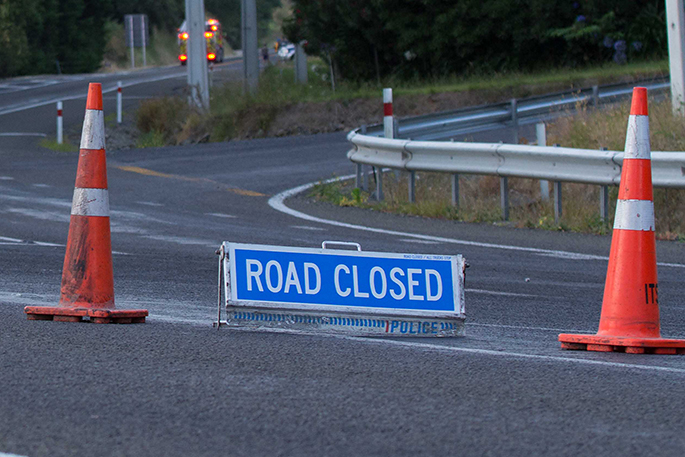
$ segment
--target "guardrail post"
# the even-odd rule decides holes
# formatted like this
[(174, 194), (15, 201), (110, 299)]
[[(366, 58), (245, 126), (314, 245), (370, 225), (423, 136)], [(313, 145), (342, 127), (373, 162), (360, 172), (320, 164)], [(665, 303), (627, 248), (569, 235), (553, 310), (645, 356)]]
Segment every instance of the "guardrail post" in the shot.
[(452, 205), (457, 208), (459, 207), (459, 175), (457, 174), (453, 174), (451, 175), (452, 187)]
[(62, 115), (63, 105), (63, 101), (58, 101), (57, 104), (57, 117), (56, 126), (57, 130), (56, 135), (57, 144), (63, 144), (63, 119)]
[(600, 209), (600, 217), (602, 221), (607, 222), (609, 215), (609, 190), (608, 186), (600, 186), (600, 199), (599, 203)]
[(384, 88), (383, 91), (384, 115), (383, 121), (384, 127), (384, 138), (392, 139), (394, 134), (393, 125), (393, 109), (392, 102), (393, 104), (392, 88)]
[(362, 164), (358, 163), (356, 165), (355, 188), (361, 188), (362, 180), (363, 168)]
[(517, 99), (511, 99), (511, 114), (513, 133), (512, 140), (513, 144), (519, 144), (519, 128), (517, 108)]
[(408, 181), (408, 198), (410, 203), (415, 203), (415, 184), (416, 176), (415, 171), (411, 171), (409, 172)]
[(554, 184), (554, 204), (555, 224), (559, 224), (560, 219), (562, 216), (562, 183), (557, 180)]
[[(544, 123), (536, 123), (536, 128), (537, 146), (546, 146), (546, 127)], [(540, 180), (540, 184), (541, 198), (542, 201), (549, 201), (549, 180)]]
[[(609, 214), (609, 190), (608, 186), (600, 186), (599, 193), (599, 201), (600, 219), (605, 222), (608, 220)], [(603, 146), (600, 150), (605, 151), (609, 149)]]
[(378, 169), (376, 169), (376, 197), (377, 201), (381, 201), (384, 199), (383, 192), (383, 178), (382, 167), (378, 167)]
[[(368, 176), (370, 171), (368, 165), (362, 165), (362, 176), (361, 189), (365, 191), (369, 191), (369, 185)], [(367, 133), (367, 125), (365, 124), (361, 126), (360, 131), (361, 135), (366, 135)]]
[(592, 103), (594, 107), (598, 107), (599, 105), (599, 86), (595, 85), (593, 86), (592, 87)]
[(501, 177), (500, 180), (501, 201), (502, 217), (506, 222), (509, 218), (509, 198), (508, 181), (508, 177)]

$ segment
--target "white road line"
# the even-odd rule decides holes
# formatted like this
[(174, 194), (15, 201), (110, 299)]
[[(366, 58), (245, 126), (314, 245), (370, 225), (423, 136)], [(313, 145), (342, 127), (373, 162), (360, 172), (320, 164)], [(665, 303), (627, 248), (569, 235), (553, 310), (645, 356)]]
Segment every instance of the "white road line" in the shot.
[(20, 455), (7, 453), (0, 452), (0, 457), (26, 457)]
[(31, 132), (2, 132), (1, 134), (0, 132), (0, 137), (21, 137), (28, 136), (43, 137), (47, 137), (47, 134)]
[(464, 292), (478, 293), (492, 295), (505, 296), (538, 298), (543, 296), (538, 295), (528, 294), (515, 293), (495, 291), (476, 289), (470, 289), (466, 288)]
[[(298, 330), (271, 328), (267, 331), (238, 328), (231, 328), (230, 331), (280, 333), (322, 337), (339, 339), (373, 345), (382, 345), (393, 346), (408, 349), (416, 349), (433, 352), (440, 352), (448, 354), (462, 353), (489, 356), (493, 356), (516, 359), (525, 359), (546, 362), (558, 362), (572, 364), (645, 371), (653, 371), (685, 375), (685, 369), (667, 367), (603, 361), (571, 357), (543, 355), (473, 348), (467, 348), (437, 344), (413, 342), (371, 337), (360, 337), (309, 332)], [(579, 352), (579, 357), (590, 354), (587, 352)], [(605, 353), (597, 353), (592, 355), (600, 356)]]
[(56, 247), (63, 247), (64, 245), (52, 243), (35, 241), (30, 241), (19, 239), (7, 237), (0, 236), (0, 241), (2, 241), (2, 244), (15, 244), (30, 246), (35, 245), (41, 246)]
[(421, 343), (402, 341), (379, 339), (371, 339), (360, 337), (354, 337), (342, 335), (335, 335), (342, 339), (367, 343), (385, 344), (391, 346), (419, 349), (449, 353), (464, 353), (493, 356), (524, 359), (585, 365), (590, 365), (626, 369), (632, 369), (644, 371), (655, 371), (680, 374), (685, 374), (685, 369), (666, 367), (613, 362), (570, 357), (541, 355), (471, 348), (465, 348), (426, 343)]
[(163, 204), (159, 204), (161, 203), (143, 201), (142, 201), (135, 202), (141, 205), (142, 205), (154, 207), (162, 207), (165, 205)]
[[(514, 251), (527, 252), (534, 254), (551, 256), (564, 259), (581, 260), (598, 260), (607, 261), (609, 257), (555, 250), (496, 244), (463, 240), (383, 229), (329, 220), (309, 215), (290, 208), (284, 204), (284, 200), (319, 184), (321, 181), (302, 185), (282, 192), (271, 197), (268, 202), (271, 207), (278, 211), (304, 220), (341, 227), (383, 234), (436, 242)], [(355, 178), (355, 175), (348, 175), (337, 178), (333, 178), (323, 182), (327, 183)], [(685, 268), (685, 264), (665, 263), (658, 262), (658, 266)]]
[(437, 245), (441, 243), (434, 241), (412, 239), (400, 239), (399, 241), (408, 243), (412, 243), (430, 245)]
[(218, 213), (205, 213), (205, 215), (222, 218), (236, 218), (237, 216), (232, 215), (228, 214)]
[(290, 227), (292, 228), (304, 230), (315, 231), (325, 231), (326, 229), (318, 227), (294, 225)]
[[(0, 115), (9, 114), (43, 106), (54, 104), (59, 101), (64, 101), (80, 99), (87, 99), (87, 93), (85, 92), (77, 95), (57, 97), (37, 101), (32, 103), (24, 104), (24, 103), (8, 107), (0, 110)], [(186, 78), (185, 72), (182, 74), (176, 74), (138, 80), (129, 81), (122, 84), (122, 88), (125, 88), (141, 84), (157, 82), (170, 79), (179, 78)], [(117, 86), (114, 85), (110, 88), (102, 90), (103, 95), (117, 90)]]

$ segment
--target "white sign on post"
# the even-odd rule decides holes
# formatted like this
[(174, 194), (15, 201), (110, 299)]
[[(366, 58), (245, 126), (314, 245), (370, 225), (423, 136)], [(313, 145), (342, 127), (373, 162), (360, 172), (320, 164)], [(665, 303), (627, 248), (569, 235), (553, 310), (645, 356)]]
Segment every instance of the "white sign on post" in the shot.
[[(464, 259), (460, 256), (385, 253), (327, 249), (317, 249), (243, 244), (224, 242), (220, 248), (218, 317), (215, 325), (256, 329), (275, 329), (363, 335), (418, 336), (461, 336), (464, 331)], [(223, 306), (227, 312), (225, 321), (220, 320)]]

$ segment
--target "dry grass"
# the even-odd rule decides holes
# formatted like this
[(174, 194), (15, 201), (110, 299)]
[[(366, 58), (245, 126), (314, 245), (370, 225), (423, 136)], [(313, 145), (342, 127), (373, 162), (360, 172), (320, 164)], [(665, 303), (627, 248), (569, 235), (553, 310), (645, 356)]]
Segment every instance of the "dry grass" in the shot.
[[(330, 190), (323, 190), (323, 186), (318, 186), (313, 193), (318, 198), (345, 205), (352, 205), (403, 214), (477, 222), (503, 223), (500, 205), (500, 179), (495, 176), (460, 175), (460, 200), (458, 208), (451, 204), (451, 181), (448, 175), (433, 173), (416, 173), (416, 203), (408, 203), (407, 174), (384, 173), (384, 201), (375, 203), (367, 192), (354, 191), (352, 182), (337, 184)], [(556, 224), (552, 202), (541, 200), (540, 181), (520, 178), (509, 178), (510, 200), (510, 216), (507, 224), (515, 226), (603, 234), (610, 233), (618, 190), (615, 186), (610, 188), (609, 220), (601, 221), (599, 207), (599, 186), (563, 183), (563, 208), (561, 220)], [(548, 126), (548, 138), (554, 143), (567, 147), (590, 149), (608, 148), (612, 150), (623, 150), (630, 105), (624, 104), (607, 110), (596, 111), (580, 106), (577, 115), (563, 118)], [(685, 189), (654, 189), (657, 237), (661, 239), (685, 240)], [(673, 151), (685, 151), (685, 124), (681, 118), (672, 115), (669, 101), (652, 102), (650, 108), (652, 150)], [(369, 184), (373, 191), (375, 185), (372, 177)]]

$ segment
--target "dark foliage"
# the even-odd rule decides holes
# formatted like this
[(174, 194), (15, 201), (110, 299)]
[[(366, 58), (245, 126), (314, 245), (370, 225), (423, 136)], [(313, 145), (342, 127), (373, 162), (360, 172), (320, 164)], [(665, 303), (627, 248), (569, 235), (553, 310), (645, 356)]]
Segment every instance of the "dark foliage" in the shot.
[(562, 65), (573, 66), (599, 63), (611, 60), (622, 63), (631, 58), (662, 56), (667, 48), (664, 2), (655, 0), (587, 0), (583, 1), (509, 0), (294, 0), (294, 15), (286, 22), (286, 34), (291, 41), (308, 40), (308, 52), (331, 60), (339, 75), (350, 79), (369, 80), (385, 76), (408, 78), (495, 71), (524, 70)]

